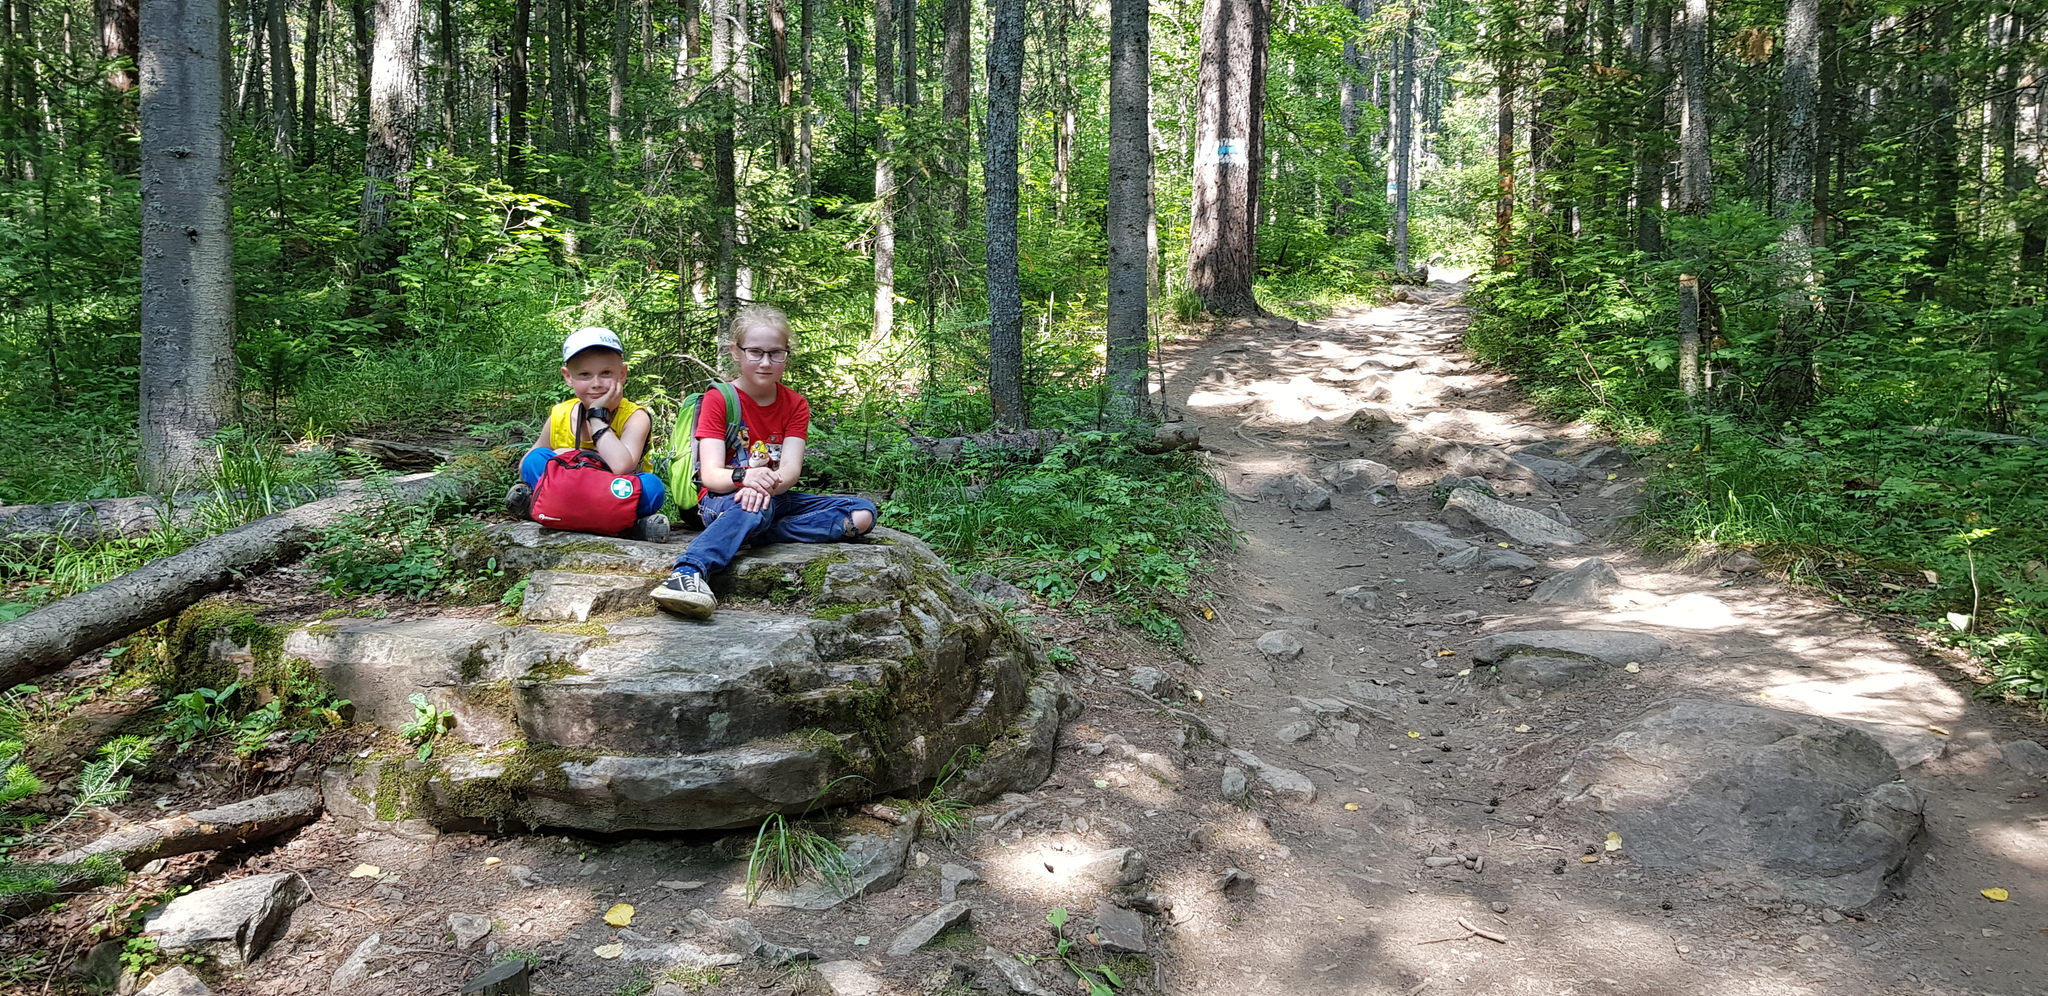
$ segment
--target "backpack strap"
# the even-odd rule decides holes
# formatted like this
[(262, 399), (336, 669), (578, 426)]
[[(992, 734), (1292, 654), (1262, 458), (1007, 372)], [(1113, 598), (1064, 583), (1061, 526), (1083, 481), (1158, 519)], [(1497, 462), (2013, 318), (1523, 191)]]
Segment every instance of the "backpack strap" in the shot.
[(720, 382), (716, 385), (723, 397), (726, 407), (727, 419), (726, 424), (729, 432), (732, 427), (744, 425), (742, 411), (735, 387), (731, 382)]

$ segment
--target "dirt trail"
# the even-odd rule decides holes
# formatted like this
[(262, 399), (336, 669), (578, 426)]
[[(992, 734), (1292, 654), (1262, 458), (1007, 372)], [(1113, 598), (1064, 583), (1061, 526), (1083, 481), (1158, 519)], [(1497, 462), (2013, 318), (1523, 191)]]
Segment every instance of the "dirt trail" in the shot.
[[(1521, 504), (1554, 507), (1594, 539), (1566, 550), (1521, 549), (1543, 564), (1516, 572), (1442, 568), (1392, 524), (1436, 518), (1430, 487), (1446, 468), (1410, 457), (1413, 433), (1510, 449), (1544, 442), (1587, 453), (1585, 428), (1551, 424), (1528, 408), (1506, 379), (1479, 368), (1458, 351), (1465, 315), (1454, 286), (1436, 284), (1398, 305), (1339, 315), (1292, 332), (1257, 327), (1173, 350), (1168, 397), (1197, 423), (1234, 498), (1243, 545), (1219, 579), (1218, 620), (1193, 626), (1191, 645), (1208, 708), (1233, 745), (1312, 776), (1320, 792), (1314, 804), (1270, 802), (1238, 818), (1212, 819), (1226, 854), (1265, 883), (1252, 903), (1204, 893), (1174, 929), (1180, 991), (1385, 994), (1427, 991), (1493, 993), (2038, 993), (2048, 989), (2048, 826), (2039, 781), (2006, 767), (1993, 744), (2040, 733), (2038, 723), (1980, 706), (1936, 664), (1857, 617), (1758, 575), (1649, 559), (1612, 534), (1640, 502), (1642, 473), (1623, 462)], [(1655, 702), (1676, 696), (1772, 706), (1861, 723), (1904, 763), (1906, 781), (1928, 793), (1926, 850), (1888, 899), (1842, 915), (1637, 867), (1624, 850), (1581, 863), (1603, 828), (1559, 823), (1542, 801), (1575, 752)], [(1655, 632), (1678, 649), (1635, 673), (1617, 671), (1523, 705), (1473, 687), (1465, 647), (1478, 635), (1516, 629), (1595, 627)], [(1274, 479), (1349, 458), (1378, 459), (1402, 471), (1399, 496), (1338, 495), (1331, 511), (1295, 511)], [(1361, 679), (1398, 692), (1379, 703), (1390, 722), (1367, 722), (1354, 744), (1342, 726), (1290, 745), (1301, 699), (1351, 695)], [(1593, 608), (1526, 604), (1531, 583), (1595, 555), (1615, 566), (1626, 588)], [(1281, 627), (1299, 634), (1305, 652), (1285, 663), (1257, 651), (1253, 638)], [(1484, 871), (1428, 867), (1425, 857), (1466, 852), (1485, 855)], [(1358, 584), (1381, 593), (1379, 611), (1347, 607), (1333, 592)], [(1191, 796), (1216, 793), (1214, 756), (1190, 775)], [(1428, 942), (1464, 934), (1457, 918), (1510, 939)], [(1988, 887), (2009, 889), (2009, 903), (1981, 898)]]
[[(1043, 640), (1073, 652), (1069, 672), (1088, 710), (1065, 734), (1054, 774), (1040, 789), (978, 807), (955, 839), (924, 838), (899, 886), (821, 914), (750, 905), (742, 895), (749, 833), (603, 841), (569, 836), (441, 834), (413, 825), (351, 827), (327, 818), (274, 847), (235, 859), (179, 858), (135, 883), (148, 890), (287, 869), (305, 872), (315, 895), (261, 962), (213, 983), (226, 996), (330, 992), (447, 995), (495, 959), (518, 952), (535, 961), (534, 992), (570, 996), (712, 992), (943, 994), (1010, 991), (991, 954), (1026, 988), (1073, 993), (1076, 978), (1056, 963), (1047, 912), (1065, 907), (1085, 965), (1103, 959), (1085, 937), (1122, 920), (1087, 873), (1088, 859), (1122, 847), (1143, 854), (1141, 956), (1114, 959), (1133, 994), (1569, 994), (2040, 993), (2048, 990), (2048, 823), (2040, 781), (2003, 762), (1997, 744), (2041, 733), (2034, 718), (1977, 705), (1939, 666), (1860, 619), (1762, 576), (1646, 558), (1613, 534), (1639, 502), (1643, 475), (1582, 428), (1547, 423), (1512, 388), (1458, 352), (1465, 316), (1454, 286), (1432, 285), (1407, 302), (1300, 326), (1246, 325), (1169, 347), (1167, 399), (1199, 427), (1243, 538), (1209, 580), (1214, 591), (1179, 655), (1084, 618), (1052, 615), (1033, 622)], [(1544, 802), (1572, 757), (1654, 703), (1674, 696), (1774, 706), (1855, 721), (1876, 734), (1928, 798), (1924, 851), (1887, 897), (1858, 910), (1819, 909), (1645, 868), (1605, 844), (1606, 826), (1572, 824)], [(1424, 437), (1513, 450), (1532, 445), (1597, 468), (1552, 486), (1495, 466), (1510, 506), (1553, 509), (1592, 538), (1571, 548), (1472, 547), (1473, 567), (1448, 568), (1397, 523), (1436, 522), (1438, 466)], [(1617, 668), (1531, 700), (1476, 685), (1470, 644), (1482, 635), (1529, 627), (1628, 629), (1660, 635), (1676, 648), (1632, 672)], [(674, 963), (619, 956), (700, 935), (705, 917), (745, 917), (770, 940), (807, 947), (828, 970), (761, 967), (669, 975)], [(1593, 555), (1612, 563), (1624, 585), (1596, 606), (1529, 603), (1537, 583)], [(1338, 493), (1327, 510), (1295, 509), (1324, 467), (1362, 458), (1398, 468), (1398, 491)], [(953, 897), (952, 866), (973, 927), (906, 956), (885, 954), (900, 931)], [(1250, 767), (1232, 748), (1305, 778), (1295, 789), (1226, 796), (1227, 769)], [(488, 918), (490, 936), (465, 950), (452, 942), (450, 914)], [(1295, 634), (1297, 656), (1266, 654), (1255, 642), (1275, 629)], [(619, 901), (636, 906), (630, 929), (605, 924), (603, 914)], [(373, 934), (386, 960), (346, 967)], [(1527, 556), (1520, 569), (1488, 569), (1481, 557)], [(1333, 696), (1360, 704), (1351, 714), (1318, 714)], [(1161, 677), (1160, 703), (1129, 686)], [(1461, 920), (1506, 942), (1469, 936)]]

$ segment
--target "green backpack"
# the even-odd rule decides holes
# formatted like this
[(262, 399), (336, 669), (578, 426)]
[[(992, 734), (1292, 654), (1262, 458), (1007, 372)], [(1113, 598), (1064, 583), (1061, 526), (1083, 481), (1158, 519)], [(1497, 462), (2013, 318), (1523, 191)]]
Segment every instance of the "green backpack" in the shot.
[[(694, 432), (707, 391), (683, 401), (667, 443), (665, 481), (680, 510), (685, 513), (692, 513), (699, 502), (699, 486), (697, 480), (698, 447)], [(740, 404), (733, 384), (720, 382), (714, 386), (724, 397), (728, 430), (742, 424)]]

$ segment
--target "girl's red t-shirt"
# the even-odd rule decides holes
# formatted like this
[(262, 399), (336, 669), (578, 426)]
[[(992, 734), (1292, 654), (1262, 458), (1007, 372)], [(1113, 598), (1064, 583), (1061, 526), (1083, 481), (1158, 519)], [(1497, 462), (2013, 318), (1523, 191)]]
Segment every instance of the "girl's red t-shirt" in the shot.
[(726, 443), (726, 466), (732, 470), (743, 470), (759, 466), (778, 470), (784, 441), (790, 438), (806, 438), (810, 419), (809, 403), (798, 393), (778, 383), (775, 402), (767, 406), (758, 405), (744, 390), (734, 389), (741, 406), (741, 424), (728, 428), (724, 393), (714, 388), (705, 393), (693, 438), (724, 438)]

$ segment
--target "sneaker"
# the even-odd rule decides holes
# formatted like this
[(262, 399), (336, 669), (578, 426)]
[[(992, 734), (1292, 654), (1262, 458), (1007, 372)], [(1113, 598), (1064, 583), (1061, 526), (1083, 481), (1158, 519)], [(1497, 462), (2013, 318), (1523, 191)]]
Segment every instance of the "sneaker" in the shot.
[(505, 504), (508, 511), (519, 518), (524, 519), (530, 518), (530, 512), (532, 497), (532, 488), (522, 481), (511, 486), (506, 495)]
[(716, 599), (706, 579), (694, 568), (678, 566), (652, 593), (652, 598), (659, 607), (692, 618), (709, 619), (716, 605)]
[(633, 525), (621, 534), (621, 538), (657, 543), (666, 543), (670, 537), (671, 527), (668, 518), (659, 512), (651, 515), (638, 518)]

